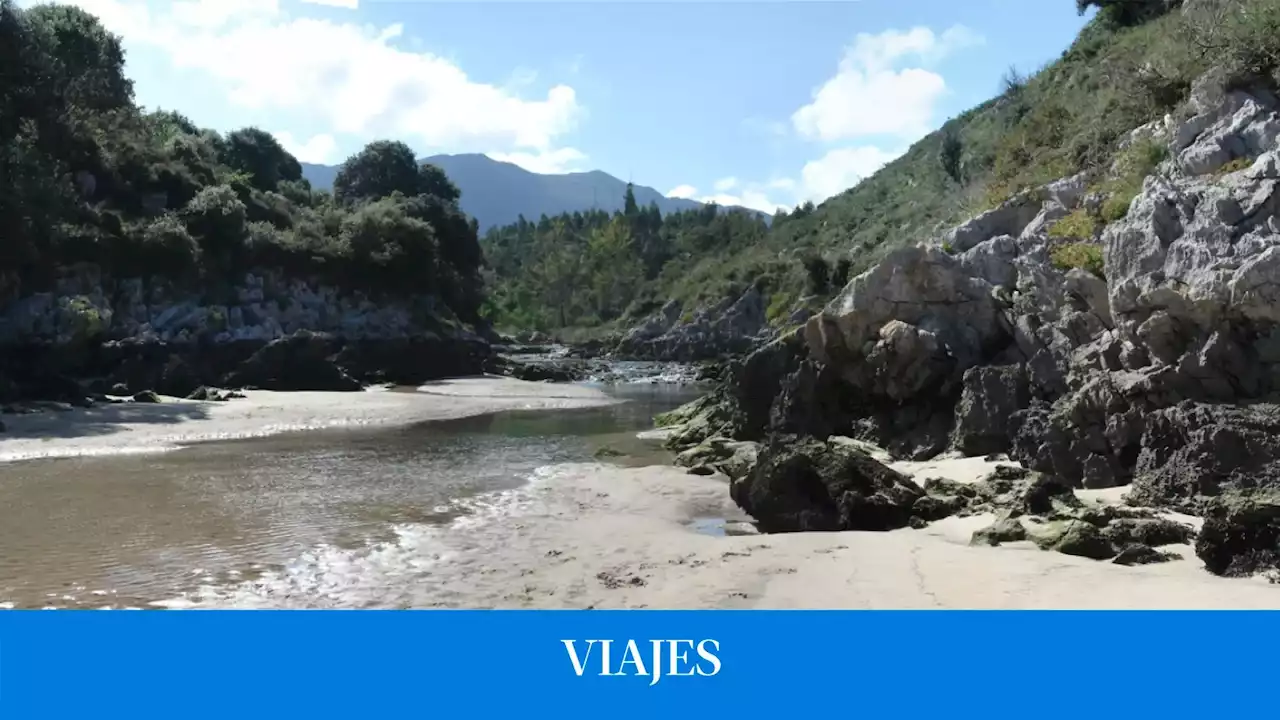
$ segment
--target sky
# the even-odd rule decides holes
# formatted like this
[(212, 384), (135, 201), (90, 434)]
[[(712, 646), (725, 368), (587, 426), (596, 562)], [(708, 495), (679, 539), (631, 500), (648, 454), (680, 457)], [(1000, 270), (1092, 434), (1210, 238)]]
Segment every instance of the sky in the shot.
[(69, 0), (93, 13), (123, 39), (138, 102), (149, 108), (181, 111), (199, 125), (223, 132), (253, 125), (273, 133), (299, 160), (336, 165), (374, 139), (401, 139), (420, 154), (479, 152), (544, 174), (598, 169), (675, 196), (769, 210), (825, 199), (854, 185), (947, 120), (996, 94), (1009, 67), (1031, 73), (1060, 55), (1084, 23), (1072, 0), (889, 0), (705, 2), (416, 2), (409, 0)]

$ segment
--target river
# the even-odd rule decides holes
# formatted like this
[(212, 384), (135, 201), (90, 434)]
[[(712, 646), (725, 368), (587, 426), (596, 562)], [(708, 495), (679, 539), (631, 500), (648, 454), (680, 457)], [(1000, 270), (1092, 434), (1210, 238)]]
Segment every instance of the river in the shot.
[[(253, 440), (200, 444), (169, 453), (27, 461), (0, 466), (0, 606), (26, 608), (182, 607), (198, 597), (218, 606), (239, 606), (243, 588), (276, 584), (293, 592), (328, 593), (332, 605), (357, 607), (395, 606), (379, 599), (404, 596), (397, 579), (432, 554), (424, 544), (462, 523), (502, 523), (503, 508), (540, 468), (559, 463), (600, 461), (627, 464), (652, 464), (671, 460), (659, 446), (636, 439), (636, 432), (651, 427), (653, 416), (695, 398), (697, 388), (661, 384), (620, 384), (604, 389), (625, 402), (591, 409), (504, 413), (384, 430), (308, 432)], [(347, 603), (343, 588), (360, 588)]]

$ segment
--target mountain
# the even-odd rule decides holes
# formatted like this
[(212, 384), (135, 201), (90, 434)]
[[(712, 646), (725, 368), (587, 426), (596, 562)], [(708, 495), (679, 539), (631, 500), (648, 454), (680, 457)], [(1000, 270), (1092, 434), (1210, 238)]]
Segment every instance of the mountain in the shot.
[[(481, 154), (433, 155), (422, 160), (440, 167), (462, 191), (461, 208), (477, 219), (482, 233), (492, 227), (513, 224), (522, 214), (527, 220), (536, 221), (541, 215), (554, 216), (562, 213), (597, 209), (609, 211), (622, 210), (627, 182), (601, 171), (552, 174), (533, 173), (514, 164), (498, 161)], [(664, 215), (703, 206), (697, 201), (666, 197), (653, 188), (636, 185), (633, 192), (641, 208), (655, 202)], [(303, 175), (317, 189), (331, 189), (339, 167), (302, 163)]]

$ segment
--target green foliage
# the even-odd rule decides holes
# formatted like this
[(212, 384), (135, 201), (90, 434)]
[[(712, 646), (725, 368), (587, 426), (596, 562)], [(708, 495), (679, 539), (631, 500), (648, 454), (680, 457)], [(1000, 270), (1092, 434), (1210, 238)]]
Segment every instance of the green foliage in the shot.
[(483, 259), (474, 223), (457, 208), (458, 188), (437, 168), (417, 165), (408, 147), (396, 142), (375, 142), (348, 160), (342, 173), (340, 202), (313, 190), (301, 176), (301, 165), (269, 133), (247, 127), (222, 137), (171, 111), (143, 111), (132, 103), (132, 84), (123, 74), (124, 55), (119, 39), (105, 30), (92, 15), (71, 6), (42, 5), (23, 10), (12, 0), (0, 0), (0, 229), (0, 277), (39, 285), (68, 265), (90, 261), (118, 274), (206, 280), (214, 288), (259, 267), (276, 268), (296, 277), (315, 277), (377, 293), (435, 293), (439, 312), (473, 323), (484, 300)]
[(795, 303), (795, 298), (789, 294), (781, 293), (775, 293), (772, 297), (769, 305), (766, 310), (766, 319), (772, 325), (776, 325), (789, 315), (792, 307)]
[(1106, 21), (1121, 26), (1132, 26), (1146, 22), (1166, 13), (1182, 0), (1076, 0), (1077, 8), (1082, 16), (1091, 7), (1099, 7), (1099, 15)]
[(1104, 277), (1104, 260), (1101, 246), (1090, 242), (1078, 242), (1058, 246), (1051, 253), (1051, 262), (1059, 269), (1065, 271), (1075, 268), (1081, 268), (1099, 277)]
[(1080, 208), (1055, 222), (1048, 229), (1048, 234), (1050, 238), (1059, 239), (1092, 240), (1096, 235), (1099, 229), (1098, 220), (1084, 208)]
[(1215, 173), (1219, 176), (1223, 176), (1248, 169), (1253, 165), (1253, 160), (1246, 157), (1241, 157), (1227, 163)]
[[(690, 264), (707, 257), (746, 250), (763, 239), (768, 228), (759, 217), (743, 211), (723, 211), (713, 206), (662, 216), (655, 204), (644, 208), (634, 205), (634, 196), (621, 212), (611, 214), (601, 211), (576, 212), (532, 222), (522, 218), (512, 225), (490, 230), (481, 242), (493, 274), (493, 318), (499, 325), (547, 330), (637, 320), (660, 307), (675, 291), (671, 286), (687, 279)], [(713, 282), (697, 287), (695, 298), (721, 300), (741, 278), (718, 275)]]
[(226, 165), (243, 174), (248, 184), (261, 191), (275, 191), (282, 181), (301, 181), (301, 167), (298, 161), (285, 150), (273, 136), (257, 128), (247, 128), (230, 133), (224, 144), (224, 161)]
[(801, 261), (807, 275), (807, 288), (809, 293), (815, 295), (826, 295), (830, 290), (830, 283), (831, 269), (826, 260), (821, 255), (811, 254), (803, 257)]
[(1139, 194), (1145, 180), (1168, 155), (1168, 147), (1162, 143), (1149, 139), (1139, 139), (1118, 153), (1113, 164), (1113, 175), (1101, 188), (1109, 195), (1104, 202), (1100, 212), (1103, 221), (1108, 223), (1117, 221), (1126, 216), (1134, 198)]

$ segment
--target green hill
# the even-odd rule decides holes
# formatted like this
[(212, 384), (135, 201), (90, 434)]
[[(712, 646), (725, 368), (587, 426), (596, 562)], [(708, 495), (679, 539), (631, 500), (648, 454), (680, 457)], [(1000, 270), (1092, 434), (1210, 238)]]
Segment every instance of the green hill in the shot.
[[(1003, 93), (951, 120), (867, 180), (819, 205), (776, 216), (769, 231), (746, 242), (732, 236), (688, 246), (633, 291), (635, 299), (674, 298), (689, 305), (718, 300), (755, 281), (772, 292), (771, 317), (780, 318), (799, 304), (819, 305), (849, 274), (869, 267), (894, 247), (922, 242), (967, 217), (997, 205), (1022, 190), (1081, 172), (1089, 173), (1094, 190), (1110, 198), (1096, 222), (1103, 223), (1123, 215), (1155, 158), (1139, 146), (1120, 151), (1121, 140), (1135, 128), (1181, 110), (1196, 78), (1215, 66), (1239, 80), (1277, 82), (1274, 74), (1280, 62), (1280, 2), (1262, 0), (1078, 0), (1079, 9), (1096, 14), (1061, 57), (1030, 77), (1007, 77)], [(643, 302), (632, 309), (651, 308), (652, 302)], [(498, 288), (512, 279), (498, 277)]]

